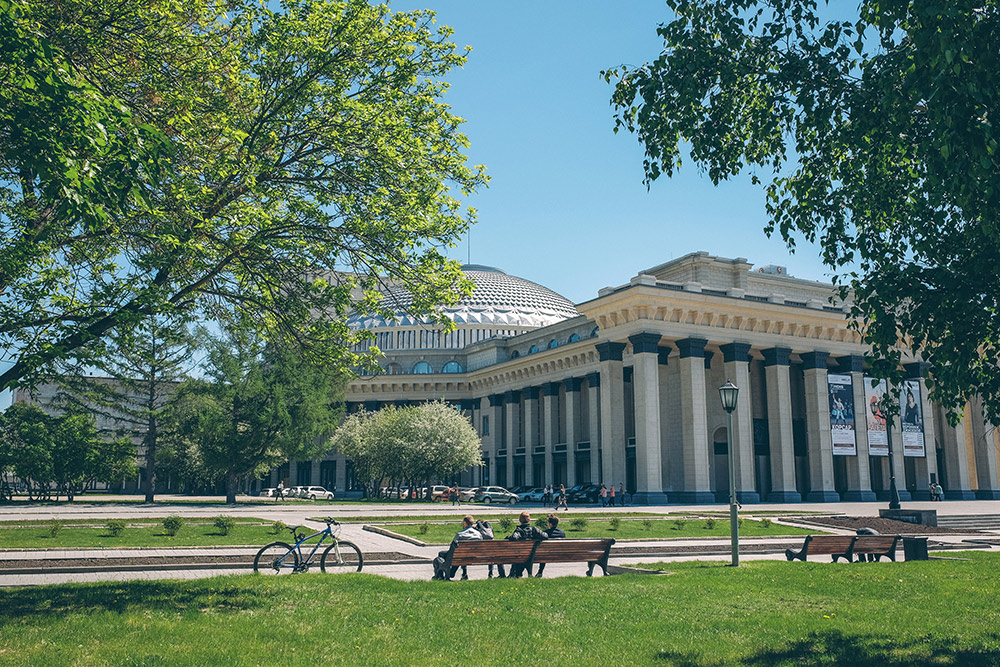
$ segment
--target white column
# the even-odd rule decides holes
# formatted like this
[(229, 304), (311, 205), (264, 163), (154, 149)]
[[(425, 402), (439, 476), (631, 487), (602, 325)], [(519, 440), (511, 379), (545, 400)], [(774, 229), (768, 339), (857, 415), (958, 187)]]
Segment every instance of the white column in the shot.
[(505, 487), (514, 486), (514, 453), (520, 439), (520, 405), (521, 395), (520, 391), (508, 391), (504, 393), (505, 412), (506, 422), (505, 426), (506, 470), (506, 476)]
[(945, 498), (956, 500), (970, 500), (975, 499), (975, 493), (971, 490), (969, 465), (964, 422), (964, 418), (959, 424), (953, 427), (945, 421), (942, 422), (942, 434), (945, 463), (945, 477), (942, 481), (942, 485), (945, 489)]
[(751, 389), (749, 373), (750, 351), (751, 345), (747, 343), (735, 342), (719, 346), (723, 354), (725, 376), (740, 389), (736, 408), (733, 414), (733, 432), (732, 436), (736, 473), (736, 486), (738, 501), (743, 504), (761, 502), (754, 483), (754, 467)]
[(539, 387), (526, 387), (522, 392), (524, 399), (524, 431), (525, 467), (524, 484), (531, 487), (536, 483), (533, 477), (534, 465), (534, 451), (539, 442)]
[(588, 403), (588, 435), (590, 443), (590, 456), (592, 483), (599, 484), (604, 482), (601, 450), (601, 421), (600, 374), (596, 372), (587, 374), (586, 379), (588, 383), (587, 397)]
[(804, 379), (808, 452), (808, 460), (810, 475), (810, 490), (805, 499), (810, 502), (837, 502), (841, 499), (835, 489), (834, 480), (832, 433), (829, 409), (829, 390), (827, 365), (828, 353), (820, 350), (801, 354), (804, 366)]
[(543, 405), (542, 409), (543, 429), (543, 444), (545, 448), (544, 459), (544, 479), (535, 481), (536, 485), (541, 486), (552, 481), (554, 477), (553, 459), (554, 447), (558, 443), (559, 429), (558, 419), (559, 415), (558, 407), (560, 382), (551, 382), (543, 385)]
[(844, 501), (862, 501), (869, 502), (877, 500), (876, 496), (871, 487), (867, 429), (868, 408), (865, 398), (863, 355), (850, 355), (839, 359), (841, 373), (849, 373), (852, 381), (857, 456), (847, 456), (847, 480), (848, 488), (842, 496)]
[(503, 394), (495, 394), (488, 396), (489, 406), (487, 415), (489, 419), (489, 433), (484, 436), (484, 447), (489, 454), (488, 469), (489, 485), (496, 485), (497, 476), (497, 451), (504, 447), (499, 435), (503, 432)]
[(995, 428), (985, 419), (981, 401), (977, 398), (972, 401), (970, 407), (970, 416), (974, 421), (973, 435), (975, 439), (974, 450), (976, 463), (977, 487), (975, 494), (976, 498), (982, 500), (1000, 500), (1000, 476), (998, 476), (998, 457)]
[(633, 350), (633, 382), (635, 407), (636, 457), (636, 478), (637, 488), (633, 499), (635, 504), (667, 504), (667, 497), (663, 490), (661, 455), (661, 411), (659, 370), (658, 366), (660, 334), (644, 332), (629, 337)]
[(923, 379), (929, 366), (927, 362), (916, 362), (904, 365), (907, 372), (907, 378), (919, 381), (920, 385), (920, 407), (923, 418), (923, 429), (925, 448), (925, 457), (913, 458), (915, 473), (915, 489), (912, 495), (914, 500), (931, 500), (929, 487), (932, 474), (937, 479), (937, 466), (934, 417), (929, 395), (928, 387)]
[(707, 343), (705, 339), (689, 338), (676, 341), (679, 353), (683, 462), (683, 490), (676, 494), (674, 500), (684, 503), (714, 503), (715, 499), (711, 489), (709, 461), (709, 439), (708, 432), (704, 359), (704, 348)]
[(606, 484), (617, 484), (625, 482), (625, 429), (623, 368), (622, 355), (626, 344), (615, 342), (604, 342), (596, 345), (600, 361), (600, 385), (601, 438), (603, 458), (603, 479)]
[(765, 373), (772, 489), (768, 497), (768, 502), (799, 502), (802, 498), (796, 487), (791, 397), (789, 371), (789, 358), (791, 350), (787, 348), (771, 348), (763, 350)]
[(580, 438), (581, 397), (580, 392), (581, 378), (570, 378), (564, 381), (565, 391), (565, 417), (566, 431), (564, 439), (567, 446), (566, 452), (567, 456), (567, 477), (568, 485), (572, 486), (578, 483), (576, 476), (576, 445)]

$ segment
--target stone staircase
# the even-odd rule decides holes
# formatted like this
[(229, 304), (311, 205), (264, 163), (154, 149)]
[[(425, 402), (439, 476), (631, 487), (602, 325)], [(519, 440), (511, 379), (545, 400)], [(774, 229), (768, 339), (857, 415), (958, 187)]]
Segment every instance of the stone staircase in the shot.
[(1000, 514), (996, 515), (948, 515), (944, 516), (940, 515), (937, 518), (938, 526), (955, 529), (992, 530), (1000, 530)]

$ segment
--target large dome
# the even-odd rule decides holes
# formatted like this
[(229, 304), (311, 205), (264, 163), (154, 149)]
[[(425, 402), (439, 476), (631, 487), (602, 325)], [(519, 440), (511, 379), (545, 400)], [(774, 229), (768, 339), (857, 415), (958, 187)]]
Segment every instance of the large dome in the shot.
[[(481, 265), (470, 264), (462, 266), (463, 273), (475, 284), (473, 293), (456, 304), (442, 309), (443, 313), (457, 324), (476, 325), (497, 325), (521, 328), (536, 328), (545, 326), (580, 315), (571, 301), (553, 291), (536, 283), (508, 274), (497, 268)], [(425, 320), (408, 315), (405, 310), (410, 301), (409, 293), (402, 288), (390, 288), (385, 295), (386, 303), (395, 304), (397, 322), (387, 321), (380, 317), (354, 317), (347, 321), (352, 328), (375, 329), (390, 326), (406, 326), (424, 324)]]

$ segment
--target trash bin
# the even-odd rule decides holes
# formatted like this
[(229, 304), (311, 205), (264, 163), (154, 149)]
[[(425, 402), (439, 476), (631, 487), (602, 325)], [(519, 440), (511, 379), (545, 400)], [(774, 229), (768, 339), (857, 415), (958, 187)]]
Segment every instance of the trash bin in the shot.
[(928, 560), (927, 537), (903, 537), (903, 543), (904, 557), (905, 561), (918, 560)]

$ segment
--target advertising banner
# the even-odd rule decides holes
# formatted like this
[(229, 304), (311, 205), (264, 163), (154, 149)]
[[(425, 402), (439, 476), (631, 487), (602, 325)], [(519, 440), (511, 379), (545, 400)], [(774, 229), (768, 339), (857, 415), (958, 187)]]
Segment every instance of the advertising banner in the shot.
[(925, 457), (924, 422), (922, 411), (921, 394), (921, 388), (919, 380), (907, 380), (902, 384), (900, 396), (900, 413), (903, 449), (903, 455), (907, 457)]
[(832, 441), (832, 455), (856, 455), (855, 422), (855, 413), (852, 380), (851, 376), (829, 373), (828, 378)]
[(886, 421), (880, 407), (880, 402), (886, 391), (886, 384), (885, 380), (879, 380), (876, 385), (872, 386), (873, 379), (865, 375), (863, 380), (866, 406), (867, 438), (869, 454), (875, 456), (888, 456), (888, 444), (886, 428)]

